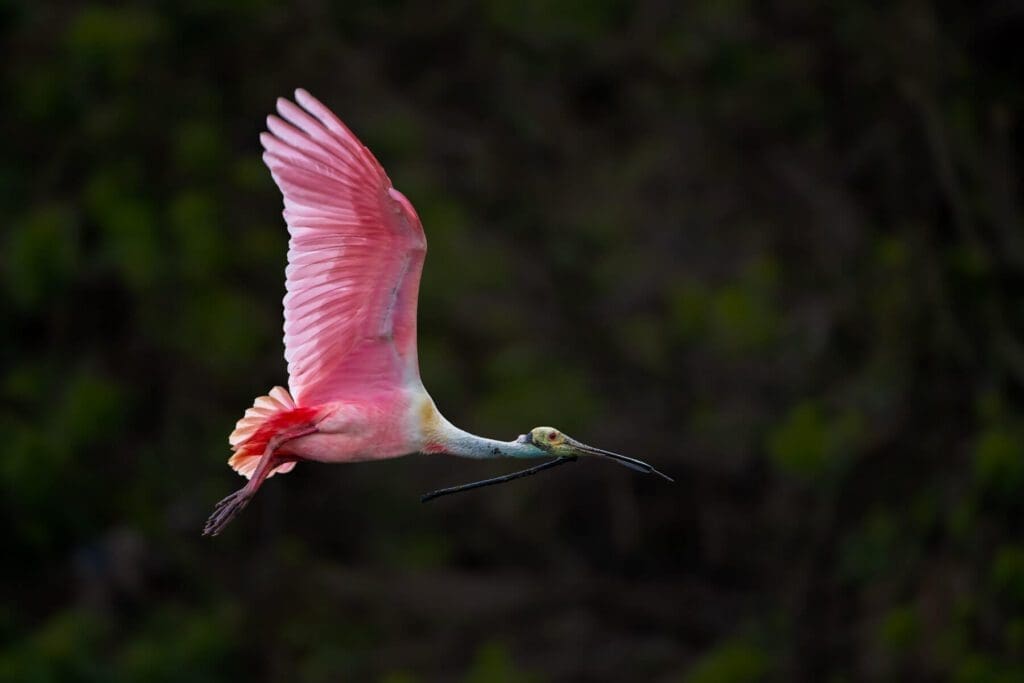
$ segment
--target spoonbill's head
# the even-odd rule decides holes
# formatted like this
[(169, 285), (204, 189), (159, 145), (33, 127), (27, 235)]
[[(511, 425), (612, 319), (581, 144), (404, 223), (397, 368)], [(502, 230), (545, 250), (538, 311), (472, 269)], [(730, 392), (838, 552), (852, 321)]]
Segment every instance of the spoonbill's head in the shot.
[(673, 481), (670, 477), (659, 471), (643, 461), (588, 445), (574, 439), (554, 427), (540, 426), (533, 429), (528, 433), (520, 436), (518, 442), (532, 445), (555, 456), (567, 458), (574, 458), (586, 456), (597, 456), (609, 459), (636, 471), (655, 474), (669, 481)]

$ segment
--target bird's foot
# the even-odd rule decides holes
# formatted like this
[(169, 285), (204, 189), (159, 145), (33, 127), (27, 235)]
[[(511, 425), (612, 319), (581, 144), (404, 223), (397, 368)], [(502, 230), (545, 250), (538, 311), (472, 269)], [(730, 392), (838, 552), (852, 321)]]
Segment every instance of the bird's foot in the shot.
[(246, 487), (243, 488), (231, 494), (216, 504), (212, 513), (205, 524), (202, 534), (206, 536), (217, 536), (235, 516), (243, 510), (255, 494)]

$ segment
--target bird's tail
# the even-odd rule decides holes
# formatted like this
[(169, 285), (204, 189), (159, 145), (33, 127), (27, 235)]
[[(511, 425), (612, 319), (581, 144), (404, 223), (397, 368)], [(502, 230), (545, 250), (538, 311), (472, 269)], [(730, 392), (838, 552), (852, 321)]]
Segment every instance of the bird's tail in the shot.
[[(271, 437), (284, 428), (310, 418), (306, 413), (316, 411), (298, 407), (286, 389), (278, 386), (273, 388), (267, 396), (258, 397), (251, 408), (247, 409), (243, 417), (236, 423), (236, 427), (229, 437), (229, 441), (234, 453), (227, 462), (235, 471), (250, 479)], [(295, 462), (286, 462), (275, 468), (268, 476), (278, 473), (287, 473), (294, 468)]]

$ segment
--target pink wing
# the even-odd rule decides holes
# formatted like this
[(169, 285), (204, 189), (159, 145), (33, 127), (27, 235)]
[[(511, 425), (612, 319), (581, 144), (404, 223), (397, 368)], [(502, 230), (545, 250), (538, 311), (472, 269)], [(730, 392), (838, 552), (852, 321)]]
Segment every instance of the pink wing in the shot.
[(267, 124), (270, 132), (261, 134), (265, 161), (284, 196), (284, 215), (290, 235), (284, 304), (285, 356), (288, 363), (291, 393), (298, 406), (310, 406), (359, 396), (402, 384), (419, 376), (416, 352), (416, 303), (426, 244), (422, 226), (411, 204), (393, 186), (377, 160), (327, 107), (300, 88), (294, 96), (299, 106), (283, 98), (277, 101), (277, 111), (284, 119), (268, 115)]

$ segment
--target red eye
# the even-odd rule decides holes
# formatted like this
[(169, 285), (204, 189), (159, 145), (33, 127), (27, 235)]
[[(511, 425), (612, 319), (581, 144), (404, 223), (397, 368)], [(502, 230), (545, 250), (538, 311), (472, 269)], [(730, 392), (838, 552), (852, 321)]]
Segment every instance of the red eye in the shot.
[(553, 432), (549, 433), (548, 438), (551, 442), (552, 441), (556, 440), (557, 436), (557, 432)]

